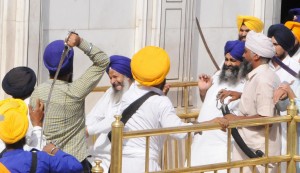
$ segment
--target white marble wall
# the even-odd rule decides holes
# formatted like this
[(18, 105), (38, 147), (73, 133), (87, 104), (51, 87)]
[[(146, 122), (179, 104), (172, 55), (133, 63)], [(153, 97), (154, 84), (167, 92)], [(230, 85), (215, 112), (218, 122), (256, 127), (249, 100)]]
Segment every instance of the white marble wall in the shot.
[[(145, 45), (154, 44), (158, 46), (161, 32), (160, 21), (162, 1), (158, 0), (149, 0), (145, 1), (131, 0), (122, 1), (118, 0), (46, 0), (42, 1), (36, 0), (0, 0), (0, 41), (1, 45), (0, 54), (1, 66), (0, 75), (2, 79), (4, 75), (10, 68), (19, 65), (27, 65), (33, 68), (39, 74), (38, 83), (45, 81), (48, 77), (48, 72), (44, 67), (42, 61), (42, 55), (45, 45), (54, 40), (59, 39), (64, 39), (68, 30), (75, 29), (80, 35), (104, 50), (108, 55), (117, 54), (121, 54), (130, 57), (140, 48)], [(240, 14), (245, 15), (253, 15), (262, 19), (266, 23), (265, 30), (272, 24), (279, 22), (281, 0), (276, 0), (272, 1), (268, 0), (252, 0), (248, 1), (242, 0), (194, 0), (191, 7), (191, 3), (187, 3), (186, 11), (192, 10), (191, 15), (186, 15), (185, 21), (194, 23), (191, 28), (187, 28), (185, 35), (190, 35), (185, 46), (191, 47), (189, 52), (185, 52), (183, 56), (190, 56), (188, 62), (183, 62), (190, 64), (184, 70), (184, 74), (191, 79), (197, 80), (197, 75), (204, 72), (210, 74), (214, 74), (215, 70), (205, 49), (196, 27), (194, 16), (197, 16), (199, 20), (208, 45), (220, 65), (223, 60), (223, 48), (226, 41), (237, 39), (236, 16)], [(90, 64), (83, 53), (75, 48), (75, 72), (74, 77), (77, 79)], [(109, 85), (109, 80), (105, 74), (99, 85)], [(0, 98), (4, 97), (3, 91), (0, 91)]]
[[(0, 56), (1, 66), (0, 71), (0, 75), (1, 83), (5, 74), (12, 68), (18, 66), (27, 66), (27, 56), (28, 26), (29, 0), (0, 0)], [(2, 89), (0, 92), (0, 99), (8, 97)]]

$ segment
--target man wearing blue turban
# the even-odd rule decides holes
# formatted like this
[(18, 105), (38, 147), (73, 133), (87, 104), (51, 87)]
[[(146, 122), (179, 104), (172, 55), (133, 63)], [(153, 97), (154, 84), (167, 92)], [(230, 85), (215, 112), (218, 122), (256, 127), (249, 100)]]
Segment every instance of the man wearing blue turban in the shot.
[[(68, 153), (76, 157), (82, 164), (85, 172), (90, 172), (90, 167), (89, 163), (86, 159), (88, 155), (87, 146), (85, 138), (85, 97), (91, 92), (101, 79), (109, 63), (109, 57), (101, 50), (81, 37), (76, 33), (71, 33), (65, 41), (59, 40), (54, 41), (48, 44), (44, 52), (44, 64), (49, 71), (50, 79), (36, 87), (31, 96), (30, 105), (34, 107), (37, 99), (41, 99), (45, 103), (48, 99), (49, 103), (46, 103), (46, 109), (44, 120), (44, 134), (48, 142), (52, 141)], [(74, 53), (72, 47), (76, 46), (87, 55), (93, 64), (76, 80), (72, 82), (73, 66), (73, 61)], [(71, 47), (63, 62), (55, 83), (53, 81), (55, 74), (58, 70), (58, 65), (61, 59), (65, 46)], [(52, 88), (51, 100), (48, 97), (49, 93)]]
[[(209, 75), (202, 74), (199, 77), (198, 85), (201, 99), (203, 103), (202, 107), (197, 120), (198, 122), (202, 122), (218, 117), (224, 117), (220, 109), (221, 104), (219, 100), (220, 92), (226, 89), (233, 91), (241, 92), (243, 90), (244, 82), (244, 76), (239, 75), (241, 65), (243, 61), (243, 55), (244, 51), (245, 43), (244, 41), (234, 40), (236, 41), (227, 41), (224, 48), (224, 52), (225, 60), (221, 71), (216, 72), (211, 78)], [(227, 133), (219, 130), (204, 131), (201, 135), (197, 134), (194, 138), (192, 145), (191, 152), (191, 162), (192, 166), (204, 165), (209, 164), (220, 162), (227, 162)], [(230, 110), (238, 114), (238, 105), (239, 101), (230, 101), (231, 97), (229, 97), (224, 101), (227, 103)], [(217, 172), (226, 172), (228, 171), (221, 170)]]
[(93, 157), (90, 161), (94, 164), (91, 160), (98, 159), (103, 160), (101, 165), (104, 169), (104, 173), (107, 173), (110, 165), (110, 151), (111, 145), (107, 135), (111, 130), (111, 123), (115, 120), (114, 116), (117, 115), (119, 108), (122, 95), (127, 91), (134, 80), (131, 71), (130, 62), (132, 60), (127, 57), (119, 55), (114, 55), (110, 57), (110, 62), (106, 70), (107, 73), (110, 79), (111, 87), (107, 90), (91, 111), (86, 118), (86, 131), (89, 136), (94, 135), (98, 136), (94, 145), (90, 146), (90, 153)]

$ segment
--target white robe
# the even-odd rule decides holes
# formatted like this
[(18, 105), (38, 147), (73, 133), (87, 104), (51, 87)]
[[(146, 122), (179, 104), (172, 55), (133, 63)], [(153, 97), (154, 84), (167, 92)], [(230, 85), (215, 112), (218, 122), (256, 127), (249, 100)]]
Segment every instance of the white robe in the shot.
[(115, 103), (112, 98), (113, 94), (112, 96), (113, 90), (111, 86), (104, 94), (96, 104), (91, 111), (86, 117), (86, 120), (87, 130), (91, 138), (94, 137), (91, 135), (96, 135), (96, 140), (94, 144), (89, 146), (89, 151), (93, 158), (89, 159), (92, 165), (95, 165), (94, 160), (97, 159), (103, 160), (102, 161), (101, 165), (104, 169), (104, 173), (107, 173), (110, 165), (111, 156), (110, 155), (111, 148), (111, 144), (108, 138), (107, 139), (107, 135), (111, 130), (111, 125), (114, 120), (115, 122), (115, 120), (114, 116), (117, 115), (119, 109), (120, 103), (121, 102)]
[[(291, 58), (297, 62), (300, 63), (299, 61), (300, 59), (300, 47), (297, 51)], [(288, 54), (288, 56), (289, 56), (289, 55)]]
[[(134, 101), (150, 91), (154, 91), (162, 96), (155, 95), (148, 98), (141, 106), (132, 116), (125, 125), (124, 131), (130, 131), (162, 128), (187, 125), (191, 125), (191, 123), (183, 123), (179, 117), (177, 116), (174, 108), (169, 98), (163, 95), (161, 90), (153, 87), (141, 87), (137, 86), (137, 83), (133, 83), (129, 89), (123, 96), (121, 104), (121, 113), (126, 108)], [(122, 170), (123, 173), (138, 173), (145, 172), (145, 154), (146, 142), (145, 138), (133, 138), (131, 139), (127, 139), (123, 141), (123, 145)], [(149, 150), (150, 152), (149, 171), (157, 171), (161, 170), (159, 157), (165, 140), (165, 136), (155, 136), (150, 138), (150, 146)], [(180, 139), (184, 139), (188, 134), (174, 134), (170, 136)]]
[[(196, 166), (209, 164), (221, 162), (227, 162), (227, 133), (220, 130), (210, 130), (208, 131), (203, 131), (201, 136), (198, 134), (194, 136), (194, 139), (192, 143), (191, 150), (191, 165)], [(213, 77), (213, 85), (209, 89), (206, 94), (206, 96), (202, 106), (198, 117), (198, 121), (201, 122), (207, 121), (217, 117), (224, 117), (221, 111), (216, 107), (217, 103), (216, 97), (218, 93), (221, 89), (225, 89), (230, 90), (241, 92), (243, 91), (244, 84), (244, 80), (240, 81), (237, 85), (231, 86), (226, 83), (219, 83), (220, 70)], [(229, 110), (235, 114), (238, 114), (238, 108), (239, 100), (229, 102), (228, 106)], [(218, 101), (218, 107), (222, 106), (221, 105), (220, 101)], [(226, 172), (222, 170), (217, 172), (219, 173)], [(224, 101), (227, 103), (229, 98)]]

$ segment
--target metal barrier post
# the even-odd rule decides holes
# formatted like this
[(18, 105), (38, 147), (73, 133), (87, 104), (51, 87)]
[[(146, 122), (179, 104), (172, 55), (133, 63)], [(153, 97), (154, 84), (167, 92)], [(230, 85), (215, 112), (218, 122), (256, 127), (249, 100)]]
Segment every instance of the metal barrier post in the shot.
[(94, 173), (102, 173), (105, 171), (103, 169), (100, 165), (102, 161), (100, 160), (95, 160), (96, 165), (92, 168), (91, 172)]
[(297, 114), (297, 108), (293, 99), (290, 100), (290, 104), (287, 108), (287, 114), (292, 117), (292, 121), (289, 123), (288, 124), (288, 135), (287, 140), (288, 154), (290, 155), (291, 159), (288, 163), (287, 172), (292, 173), (296, 173), (296, 164), (294, 158), (294, 157), (296, 154), (296, 122), (294, 119), (294, 118)]
[(121, 120), (121, 116), (115, 116), (116, 119), (117, 120), (112, 123), (112, 128), (111, 147), (111, 161), (110, 172), (113, 173), (121, 173), (122, 171), (122, 150), (123, 132), (124, 124), (119, 120)]

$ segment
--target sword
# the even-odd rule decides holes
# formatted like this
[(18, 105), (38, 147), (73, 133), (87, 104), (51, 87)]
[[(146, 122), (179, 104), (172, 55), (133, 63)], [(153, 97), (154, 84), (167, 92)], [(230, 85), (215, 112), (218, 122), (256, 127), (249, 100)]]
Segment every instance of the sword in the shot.
[[(66, 40), (67, 42), (69, 38), (72, 33), (75, 33), (75, 31), (69, 31), (69, 32), (65, 40), (64, 47), (64, 49), (62, 53), (58, 67), (51, 85), (47, 100), (45, 104), (46, 107), (44, 113), (44, 117), (47, 116), (47, 111), (48, 113), (51, 97), (55, 82), (56, 82), (58, 75), (61, 69), (63, 63), (70, 49), (71, 48), (67, 45)], [(40, 146), (41, 149), (42, 147), (42, 142), (44, 130), (44, 126), (46, 119), (44, 118), (42, 127), (40, 139), (41, 139)], [(56, 142), (55, 143), (56, 145)]]
[(213, 56), (207, 44), (204, 36), (202, 31), (198, 20), (196, 16), (196, 22), (198, 30), (204, 45), (206, 50), (209, 55), (210, 58), (217, 70), (220, 70), (220, 68)]

